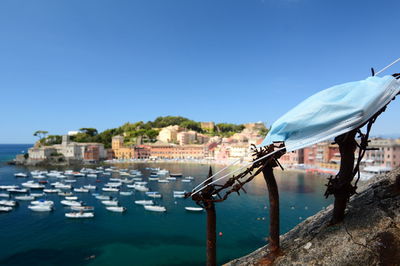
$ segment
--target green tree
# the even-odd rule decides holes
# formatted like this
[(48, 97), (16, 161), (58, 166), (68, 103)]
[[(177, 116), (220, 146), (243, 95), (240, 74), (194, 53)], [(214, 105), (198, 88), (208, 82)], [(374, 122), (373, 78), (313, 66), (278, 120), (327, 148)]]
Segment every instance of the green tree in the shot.
[(35, 134), (32, 134), (40, 139), (38, 140), (41, 140), (46, 137), (46, 136), (48, 133), (48, 131), (39, 130), (33, 133)]
[(97, 129), (93, 128), (82, 128), (80, 129), (81, 133), (82, 133), (86, 134), (92, 137), (96, 136), (97, 134), (98, 136), (98, 132)]

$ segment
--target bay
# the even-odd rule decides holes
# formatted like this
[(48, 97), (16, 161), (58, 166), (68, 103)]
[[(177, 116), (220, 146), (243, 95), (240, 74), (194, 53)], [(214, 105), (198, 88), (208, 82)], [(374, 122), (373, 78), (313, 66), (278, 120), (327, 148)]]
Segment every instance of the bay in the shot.
[[(68, 219), (63, 215), (70, 210), (60, 204), (61, 197), (57, 195), (49, 195), (45, 198), (55, 202), (55, 210), (50, 213), (36, 213), (28, 209), (29, 202), (20, 202), (19, 207), (9, 213), (0, 213), (0, 265), (205, 265), (205, 213), (190, 213), (184, 210), (184, 206), (196, 206), (190, 199), (175, 199), (172, 194), (172, 190), (190, 190), (207, 177), (209, 165), (203, 164), (169, 163), (142, 163), (133, 165), (118, 165), (119, 168), (139, 169), (142, 173), (145, 181), (151, 172), (145, 167), (158, 167), (168, 169), (171, 173), (181, 172), (185, 176), (192, 176), (196, 179), (190, 183), (183, 183), (178, 179), (165, 184), (149, 181), (149, 188), (163, 193), (163, 198), (156, 201), (167, 208), (167, 213), (155, 213), (145, 211), (142, 206), (136, 205), (132, 201), (146, 198), (142, 192), (136, 192), (131, 196), (121, 196), (116, 194), (122, 206), (127, 207), (127, 212), (122, 214), (109, 212), (89, 193), (75, 193), (84, 203), (95, 207), (95, 218), (86, 220)], [(227, 201), (217, 204), (217, 231), (223, 234), (217, 237), (218, 250), (217, 255), (219, 264), (244, 255), (266, 244), (268, 232), (268, 203), (267, 190), (262, 176), (257, 176), (246, 188), (247, 193), (232, 194)], [(320, 176), (301, 172), (275, 171), (280, 192), (281, 220), (281, 234), (287, 232), (303, 220), (319, 211), (330, 204), (332, 200), (323, 198), (326, 180)], [(0, 145), (0, 184), (19, 184), (27, 180), (15, 178), (13, 174), (19, 172), (26, 172), (37, 169), (6, 165), (4, 161), (9, 160), (22, 151), (26, 151), (29, 145)], [(108, 177), (101, 177), (102, 183), (95, 183), (93, 178), (80, 177), (73, 187), (79, 187), (86, 184), (94, 184), (100, 186), (108, 181)], [(223, 166), (213, 165), (213, 172), (218, 171)], [(50, 182), (60, 181), (54, 178)], [(53, 169), (66, 170), (62, 168), (49, 168)]]

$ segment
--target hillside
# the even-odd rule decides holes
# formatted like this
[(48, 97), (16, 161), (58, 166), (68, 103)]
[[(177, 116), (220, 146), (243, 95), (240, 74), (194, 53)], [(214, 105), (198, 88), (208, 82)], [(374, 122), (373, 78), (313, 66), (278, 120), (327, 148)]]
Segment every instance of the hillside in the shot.
[[(111, 140), (113, 136), (122, 135), (125, 137), (125, 142), (127, 145), (136, 143), (137, 138), (139, 137), (145, 142), (155, 142), (161, 128), (173, 125), (177, 125), (186, 130), (191, 130), (211, 136), (229, 137), (236, 133), (240, 132), (244, 129), (244, 125), (240, 124), (224, 123), (217, 123), (213, 129), (205, 129), (201, 127), (201, 123), (181, 116), (167, 116), (163, 117), (159, 117), (152, 121), (145, 122), (141, 121), (133, 123), (128, 122), (119, 127), (105, 130), (101, 132), (94, 128), (81, 128), (79, 133), (76, 135), (71, 137), (71, 140), (77, 142), (94, 142), (103, 143), (107, 149), (111, 147)], [(47, 135), (48, 131), (38, 130), (34, 135), (40, 137), (40, 142), (46, 145), (61, 144), (61, 135)], [(267, 129), (265, 128), (259, 131), (261, 135), (266, 135)]]
[[(281, 237), (281, 245), (284, 253), (274, 261), (273, 265), (400, 265), (400, 168), (388, 174), (375, 177), (358, 190), (359, 194), (351, 197), (344, 223), (334, 226), (328, 226), (332, 211), (332, 206), (309, 218)], [(242, 265), (263, 265), (263, 258), (267, 254), (266, 247), (262, 247), (247, 256), (237, 259), (226, 264), (231, 266)]]

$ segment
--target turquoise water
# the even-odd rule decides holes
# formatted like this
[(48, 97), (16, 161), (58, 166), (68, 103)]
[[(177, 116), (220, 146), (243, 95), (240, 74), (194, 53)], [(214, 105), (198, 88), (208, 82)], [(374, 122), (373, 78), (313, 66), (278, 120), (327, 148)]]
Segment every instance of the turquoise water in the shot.
[[(122, 165), (121, 168), (133, 168), (141, 170), (146, 178), (149, 174), (147, 166), (165, 168), (173, 172), (177, 172), (196, 177), (193, 183), (183, 183), (178, 180), (167, 184), (150, 183), (151, 190), (159, 190), (163, 195), (163, 199), (157, 201), (168, 208), (166, 213), (155, 213), (144, 211), (143, 207), (133, 204), (134, 199), (144, 199), (143, 193), (138, 192), (128, 197), (118, 196), (121, 205), (128, 209), (124, 214), (108, 212), (90, 193), (77, 193), (79, 199), (90, 205), (95, 206), (95, 218), (86, 220), (65, 219), (64, 214), (68, 210), (59, 203), (61, 197), (49, 194), (48, 199), (55, 201), (55, 210), (51, 213), (36, 213), (27, 209), (28, 202), (21, 202), (19, 207), (9, 213), (0, 213), (0, 265), (203, 265), (205, 261), (205, 214), (189, 213), (184, 210), (184, 206), (195, 206), (190, 200), (172, 198), (172, 190), (188, 190), (205, 178), (208, 172), (208, 165), (186, 164), (175, 164), (152, 164)], [(233, 195), (224, 203), (217, 204), (217, 230), (224, 234), (218, 238), (218, 263), (223, 263), (248, 253), (264, 245), (268, 234), (268, 203), (264, 179), (260, 176), (246, 186), (247, 194)], [(285, 233), (307, 217), (314, 214), (332, 202), (323, 197), (326, 180), (314, 175), (286, 171), (276, 173), (281, 197), (281, 233)], [(9, 166), (2, 163), (0, 167), (0, 184), (10, 184), (21, 183), (25, 181), (14, 177), (13, 173), (31, 170), (23, 167)], [(29, 147), (21, 145), (0, 145), (0, 160), (7, 160)], [(78, 178), (77, 186), (94, 182), (93, 178)], [(213, 166), (213, 170), (217, 171), (221, 167)]]

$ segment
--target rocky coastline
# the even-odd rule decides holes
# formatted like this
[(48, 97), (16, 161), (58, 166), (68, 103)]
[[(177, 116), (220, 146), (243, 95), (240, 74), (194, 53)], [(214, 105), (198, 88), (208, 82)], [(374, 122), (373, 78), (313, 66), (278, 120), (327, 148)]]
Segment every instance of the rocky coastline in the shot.
[[(328, 225), (332, 212), (332, 205), (315, 215), (310, 217), (285, 234), (281, 236), (282, 254), (271, 265), (400, 265), (400, 167), (387, 174), (377, 176), (366, 182), (358, 189), (358, 193), (351, 198), (346, 211), (345, 221), (340, 224), (333, 226)], [(264, 258), (268, 255), (268, 244), (248, 255), (224, 264), (228, 266), (246, 265), (266, 265)]]

